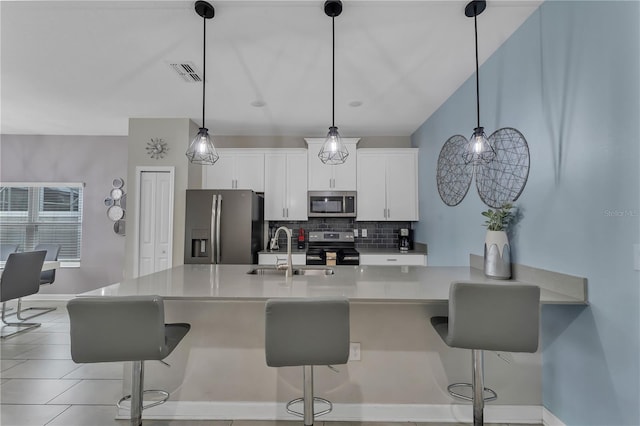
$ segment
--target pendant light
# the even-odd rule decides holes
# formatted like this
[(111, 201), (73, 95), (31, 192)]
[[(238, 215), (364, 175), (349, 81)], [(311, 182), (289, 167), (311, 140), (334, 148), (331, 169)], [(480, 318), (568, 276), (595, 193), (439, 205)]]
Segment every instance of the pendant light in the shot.
[(479, 77), (478, 43), (477, 20), (477, 16), (481, 14), (486, 8), (486, 0), (474, 0), (467, 4), (465, 11), (465, 16), (474, 18), (475, 38), (476, 81), (476, 96), (477, 118), (477, 126), (474, 130), (463, 155), (464, 160), (466, 164), (472, 163), (476, 165), (490, 162), (495, 158), (496, 154), (488, 139), (480, 122)]
[(342, 2), (339, 0), (327, 0), (324, 4), (324, 10), (326, 15), (332, 18), (332, 124), (318, 156), (323, 163), (332, 165), (343, 164), (346, 160), (349, 154), (335, 125), (335, 17), (340, 15), (342, 11)]
[(218, 160), (219, 156), (213, 144), (213, 138), (209, 135), (208, 130), (205, 125), (205, 93), (206, 71), (206, 20), (214, 17), (215, 11), (212, 5), (205, 1), (198, 0), (195, 4), (195, 10), (198, 15), (203, 18), (203, 64), (202, 87), (202, 126), (188, 148), (186, 155), (191, 163), (206, 165), (212, 165)]
[(436, 177), (439, 195), (447, 206), (455, 206), (461, 202), (467, 194), (471, 182), (475, 177), (477, 190), (482, 202), (495, 209), (503, 207), (505, 203), (514, 203), (522, 192), (528, 178), (530, 163), (529, 150), (527, 142), (523, 135), (516, 129), (509, 127), (498, 129), (487, 138), (480, 123), (478, 40), (477, 33), (477, 18), (486, 8), (486, 0), (473, 0), (465, 6), (465, 16), (474, 18), (475, 30), (476, 90), (477, 123), (470, 140), (459, 134), (449, 138), (441, 149), (437, 165)]

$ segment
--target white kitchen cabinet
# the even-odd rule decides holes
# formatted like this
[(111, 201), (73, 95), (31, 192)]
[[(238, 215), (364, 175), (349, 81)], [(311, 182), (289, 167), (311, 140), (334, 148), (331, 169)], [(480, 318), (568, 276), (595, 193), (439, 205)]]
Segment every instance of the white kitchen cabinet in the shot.
[(330, 190), (347, 191), (355, 191), (357, 188), (356, 180), (357, 176), (356, 169), (357, 165), (356, 156), (356, 149), (359, 138), (343, 138), (342, 140), (349, 153), (345, 163), (338, 165), (330, 165), (322, 163), (319, 158), (318, 154), (325, 140), (324, 138), (304, 138), (308, 145), (308, 190), (313, 191), (326, 191)]
[(273, 150), (265, 154), (265, 186), (264, 190), (265, 204), (265, 220), (288, 220), (292, 221), (307, 220), (307, 149), (292, 149), (290, 150)]
[(249, 149), (226, 149), (222, 148), (217, 150), (219, 155), (219, 159), (214, 165), (203, 167), (203, 189), (249, 189), (259, 192), (264, 192), (264, 150)]
[[(276, 253), (258, 253), (258, 263), (261, 265), (275, 265), (278, 259), (286, 261), (287, 256), (286, 252), (280, 252)], [(296, 253), (292, 255), (292, 265), (299, 266), (306, 265), (306, 253)]]
[(418, 148), (402, 148), (400, 149), (357, 149), (357, 189), (358, 193), (357, 216), (357, 221), (419, 221), (418, 204)]
[(402, 266), (410, 266), (414, 265), (423, 266), (427, 266), (427, 258), (425, 254), (402, 253), (372, 254), (360, 253), (360, 265), (382, 265), (393, 266), (397, 265)]

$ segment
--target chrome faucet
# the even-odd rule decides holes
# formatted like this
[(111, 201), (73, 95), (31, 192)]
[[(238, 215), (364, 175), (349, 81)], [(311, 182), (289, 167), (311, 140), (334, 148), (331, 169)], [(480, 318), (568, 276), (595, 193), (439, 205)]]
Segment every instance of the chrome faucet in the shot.
[(277, 228), (274, 235), (274, 239), (277, 241), (280, 231), (285, 231), (287, 238), (287, 259), (286, 264), (277, 263), (276, 266), (277, 269), (286, 269), (286, 277), (292, 277), (292, 265), (291, 246), (291, 242), (292, 236), (291, 232), (288, 227), (284, 226), (280, 226), (282, 227)]

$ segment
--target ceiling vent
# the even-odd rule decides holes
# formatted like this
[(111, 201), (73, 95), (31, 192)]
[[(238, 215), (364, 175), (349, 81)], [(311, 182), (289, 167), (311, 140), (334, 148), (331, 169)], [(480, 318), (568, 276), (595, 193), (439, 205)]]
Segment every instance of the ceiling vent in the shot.
[(195, 66), (192, 62), (173, 62), (169, 64), (175, 71), (185, 82), (189, 82), (194, 83), (202, 82), (202, 77), (198, 73)]

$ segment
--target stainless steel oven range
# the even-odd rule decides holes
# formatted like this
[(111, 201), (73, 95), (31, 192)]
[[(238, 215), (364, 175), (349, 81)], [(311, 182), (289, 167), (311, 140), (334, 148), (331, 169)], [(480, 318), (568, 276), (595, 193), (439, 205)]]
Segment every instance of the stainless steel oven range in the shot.
[(308, 248), (306, 254), (306, 265), (359, 265), (359, 254), (355, 247), (354, 232), (319, 232), (315, 231), (308, 234)]

